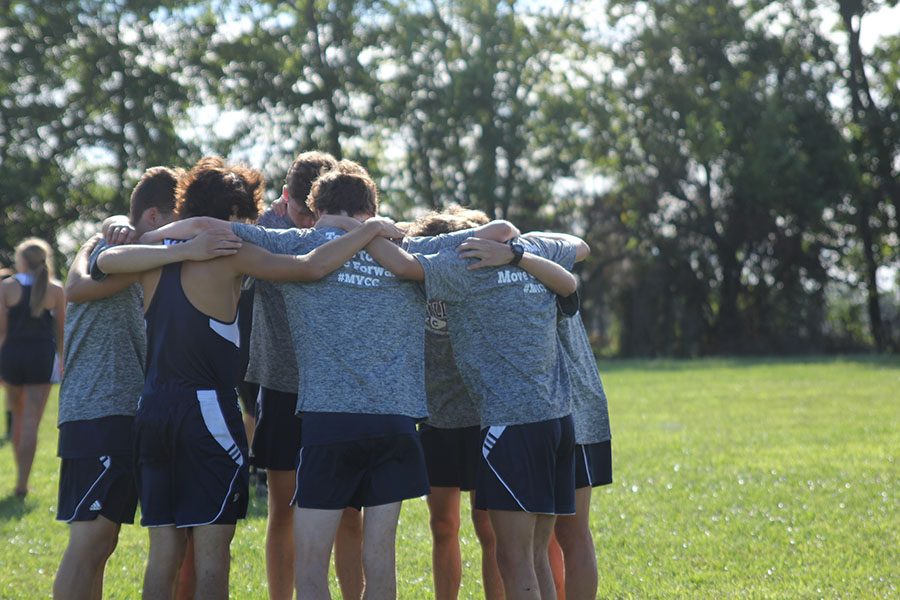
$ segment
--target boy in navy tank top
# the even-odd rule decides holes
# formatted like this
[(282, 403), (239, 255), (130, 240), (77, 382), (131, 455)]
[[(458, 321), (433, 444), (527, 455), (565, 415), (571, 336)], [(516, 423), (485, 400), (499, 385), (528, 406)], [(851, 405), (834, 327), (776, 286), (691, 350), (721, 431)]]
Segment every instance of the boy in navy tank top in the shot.
[[(137, 272), (143, 289), (148, 349), (146, 379), (135, 418), (137, 477), (143, 525), (150, 527), (150, 551), (143, 589), (144, 597), (164, 597), (170, 594), (185, 547), (187, 528), (193, 532), (197, 598), (225, 598), (228, 594), (229, 548), (237, 520), (245, 516), (247, 504), (247, 443), (235, 392), (239, 337), (236, 311), (243, 275), (278, 280), (317, 280), (339, 266), (377, 235), (395, 235), (396, 229), (380, 219), (355, 235), (344, 237), (303, 256), (274, 256), (251, 244), (222, 243), (223, 256), (213, 261), (180, 263), (156, 268), (165, 247), (136, 245), (112, 248), (99, 255), (98, 264), (103, 272)], [(178, 184), (176, 211), (179, 217), (206, 216), (235, 221), (256, 219), (262, 201), (262, 175), (248, 168), (227, 166), (220, 158), (206, 157), (200, 161)]]

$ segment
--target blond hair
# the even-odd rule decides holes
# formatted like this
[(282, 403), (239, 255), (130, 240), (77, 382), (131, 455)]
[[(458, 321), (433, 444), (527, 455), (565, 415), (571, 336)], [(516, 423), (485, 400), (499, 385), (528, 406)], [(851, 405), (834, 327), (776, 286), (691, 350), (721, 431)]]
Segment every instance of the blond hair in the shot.
[(32, 316), (37, 317), (41, 315), (50, 279), (53, 275), (53, 256), (51, 247), (47, 242), (39, 238), (28, 238), (19, 243), (15, 250), (16, 258), (24, 264), (27, 270), (34, 278), (29, 305)]

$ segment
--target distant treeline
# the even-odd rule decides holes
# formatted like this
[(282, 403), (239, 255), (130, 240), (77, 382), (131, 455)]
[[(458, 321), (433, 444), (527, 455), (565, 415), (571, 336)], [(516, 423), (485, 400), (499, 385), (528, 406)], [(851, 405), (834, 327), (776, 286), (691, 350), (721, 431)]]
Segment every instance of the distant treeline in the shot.
[(673, 0), (544, 3), (505, 1), (219, 1), (197, 2), (12, 0), (0, 8), (0, 261), (8, 264), (14, 244), (26, 235), (79, 235), (78, 225), (126, 208), (131, 187), (145, 167), (160, 164), (187, 166), (203, 153), (214, 152), (264, 168), (274, 197), (296, 152), (315, 148), (360, 161), (379, 179), (385, 212), (398, 219), (459, 202), (513, 220), (523, 229), (556, 228), (584, 235), (594, 252), (582, 269), (584, 317), (601, 353), (688, 356), (722, 353), (788, 353), (867, 350), (896, 351), (900, 342), (900, 178), (900, 28), (867, 53), (859, 42), (866, 15), (896, 4), (896, 0), (837, 1)]

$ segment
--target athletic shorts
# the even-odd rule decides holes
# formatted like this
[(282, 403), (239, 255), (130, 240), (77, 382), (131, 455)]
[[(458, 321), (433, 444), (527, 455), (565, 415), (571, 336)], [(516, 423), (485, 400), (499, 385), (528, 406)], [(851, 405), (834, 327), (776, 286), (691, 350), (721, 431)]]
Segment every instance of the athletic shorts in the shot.
[(57, 513), (57, 520), (69, 523), (79, 521), (93, 521), (100, 515), (115, 523), (133, 523), (137, 505), (137, 490), (135, 484), (132, 457), (125, 455), (110, 455), (88, 458), (61, 458)]
[(570, 515), (575, 513), (575, 497), (574, 428), (571, 416), (533, 423), (507, 426), (493, 426), (482, 430), (482, 460), (477, 474), (475, 508), (485, 510), (503, 510), (545, 514)]
[(575, 455), (575, 463), (576, 473), (575, 477), (576, 489), (587, 487), (596, 487), (612, 484), (611, 441), (607, 441), (586, 445), (576, 444)]
[(232, 524), (245, 517), (248, 503), (248, 453), (245, 433), (236, 395), (233, 390), (185, 390), (178, 388), (167, 388), (142, 395), (135, 418), (135, 452), (137, 484), (142, 510), (141, 524), (150, 527), (166, 526), (189, 527), (212, 524)]
[(43, 384), (51, 383), (54, 373), (54, 362), (56, 358), (56, 344), (51, 340), (11, 340), (7, 339), (0, 350), (0, 375), (5, 382), (12, 385), (20, 385)]
[(287, 471), (294, 471), (301, 443), (301, 419), (295, 415), (298, 395), (260, 387), (256, 409), (256, 427), (252, 443), (251, 462), (257, 468)]
[(419, 432), (427, 469), (429, 483), (431, 487), (445, 487), (458, 488), (462, 491), (472, 491), (475, 487), (477, 470), (480, 458), (481, 442), (481, 431), (478, 425), (469, 427), (448, 429), (431, 427), (427, 425), (420, 425)]
[(292, 504), (300, 508), (336, 510), (377, 506), (423, 496), (430, 492), (422, 447), (417, 433), (392, 435), (304, 447), (299, 451), (295, 493)]

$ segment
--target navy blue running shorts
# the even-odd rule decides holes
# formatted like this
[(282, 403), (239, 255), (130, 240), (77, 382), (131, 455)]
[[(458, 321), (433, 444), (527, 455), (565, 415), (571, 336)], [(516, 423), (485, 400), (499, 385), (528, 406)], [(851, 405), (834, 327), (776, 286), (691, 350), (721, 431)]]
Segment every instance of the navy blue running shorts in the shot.
[(282, 392), (261, 386), (256, 404), (256, 427), (252, 443), (251, 462), (256, 468), (289, 471), (295, 470), (298, 453), (301, 445), (301, 419), (295, 415), (298, 394)]
[(574, 428), (571, 416), (533, 423), (504, 426), (493, 426), (482, 430), (482, 458), (477, 475), (475, 509), (518, 511), (543, 514), (570, 515), (575, 514), (575, 499)]
[(292, 504), (300, 508), (339, 510), (349, 507), (360, 508), (388, 504), (429, 494), (429, 488), (424, 456), (418, 435), (414, 433), (392, 435), (303, 447), (299, 451), (295, 493)]
[(89, 458), (62, 458), (61, 462), (57, 511), (57, 520), (69, 523), (79, 521), (94, 521), (99, 515), (117, 524), (133, 523), (137, 505), (137, 490), (135, 484), (132, 458), (127, 455), (109, 455)]
[(5, 382), (12, 385), (26, 385), (51, 383), (54, 375), (54, 363), (56, 356), (56, 344), (51, 340), (22, 340), (8, 339), (0, 349), (0, 375)]
[(611, 441), (607, 441), (586, 445), (576, 444), (575, 457), (576, 474), (575, 478), (576, 484), (576, 489), (587, 487), (597, 487), (612, 484)]
[(420, 438), (424, 453), (430, 487), (443, 487), (458, 488), (462, 491), (470, 491), (475, 489), (476, 477), (481, 448), (481, 431), (478, 425), (469, 427), (448, 429), (431, 427), (427, 425), (419, 425)]
[(248, 503), (248, 450), (241, 414), (234, 390), (190, 390), (168, 387), (142, 395), (135, 418), (135, 452), (137, 484), (142, 510), (141, 524), (150, 527), (166, 526), (189, 527), (214, 524), (232, 524), (245, 517)]

